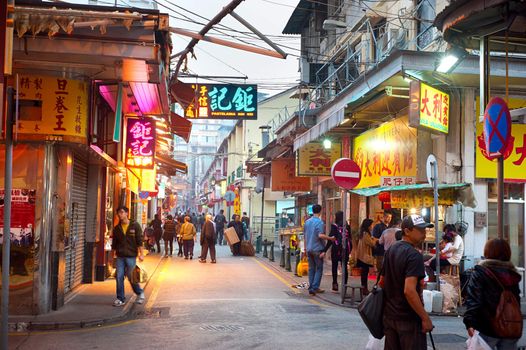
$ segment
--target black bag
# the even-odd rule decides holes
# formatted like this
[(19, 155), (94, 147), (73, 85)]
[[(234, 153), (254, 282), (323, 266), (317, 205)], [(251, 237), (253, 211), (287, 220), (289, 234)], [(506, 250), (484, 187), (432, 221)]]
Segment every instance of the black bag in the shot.
[(382, 289), (378, 285), (379, 280), (384, 268), (382, 268), (379, 274), (375, 285), (370, 294), (365, 297), (358, 306), (358, 311), (362, 319), (372, 335), (378, 339), (382, 339), (384, 336), (383, 317), (384, 303), (384, 294)]

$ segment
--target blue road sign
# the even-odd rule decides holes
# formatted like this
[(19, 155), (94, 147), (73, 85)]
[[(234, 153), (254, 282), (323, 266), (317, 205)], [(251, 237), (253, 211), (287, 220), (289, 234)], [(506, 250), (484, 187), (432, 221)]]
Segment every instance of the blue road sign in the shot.
[(511, 116), (506, 102), (501, 97), (494, 97), (489, 102), (484, 113), (483, 132), (486, 150), (489, 157), (496, 158), (503, 155), (508, 145), (511, 135)]

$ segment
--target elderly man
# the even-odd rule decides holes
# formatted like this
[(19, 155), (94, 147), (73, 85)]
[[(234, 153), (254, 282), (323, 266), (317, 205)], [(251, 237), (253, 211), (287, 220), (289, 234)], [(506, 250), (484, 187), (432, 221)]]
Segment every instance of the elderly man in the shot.
[(202, 227), (200, 240), (202, 247), (202, 252), (200, 257), (199, 262), (206, 263), (207, 254), (210, 249), (211, 263), (216, 263), (216, 251), (215, 247), (216, 237), (216, 232), (214, 224), (212, 220), (212, 215), (207, 214), (205, 218), (205, 222)]

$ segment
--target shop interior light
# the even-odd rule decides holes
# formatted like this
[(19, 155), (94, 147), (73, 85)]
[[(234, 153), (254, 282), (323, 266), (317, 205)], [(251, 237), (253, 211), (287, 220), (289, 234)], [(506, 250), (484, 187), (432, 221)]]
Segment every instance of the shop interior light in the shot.
[(416, 208), (411, 208), (410, 210), (410, 214), (416, 214), (417, 211)]
[(421, 212), (422, 216), (426, 216), (427, 214), (427, 208), (423, 208)]
[(332, 143), (331, 140), (327, 139), (326, 138), (323, 142), (323, 145), (325, 149), (330, 149), (332, 147)]
[(466, 57), (467, 53), (464, 49), (457, 47), (453, 47), (448, 49), (442, 57), (439, 62), (436, 68), (436, 71), (442, 73), (449, 73)]

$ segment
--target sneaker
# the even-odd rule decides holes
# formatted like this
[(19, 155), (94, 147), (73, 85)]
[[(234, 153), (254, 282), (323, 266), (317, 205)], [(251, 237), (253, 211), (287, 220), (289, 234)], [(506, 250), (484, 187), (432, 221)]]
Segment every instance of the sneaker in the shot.
[(136, 304), (143, 304), (145, 299), (145, 297), (144, 292), (142, 293), (137, 297)]
[(206, 263), (206, 260), (200, 259), (199, 258), (199, 262), (202, 263)]
[(125, 303), (119, 299), (117, 299), (113, 302), (113, 306), (115, 307), (119, 307), (124, 306)]
[(216, 263), (216, 260), (212, 260), (211, 263), (214, 264)]
[(320, 294), (325, 292), (325, 290), (319, 288), (315, 290), (315, 293), (319, 293)]
[(309, 291), (309, 295), (311, 296), (315, 296), (317, 294), (313, 291)]

